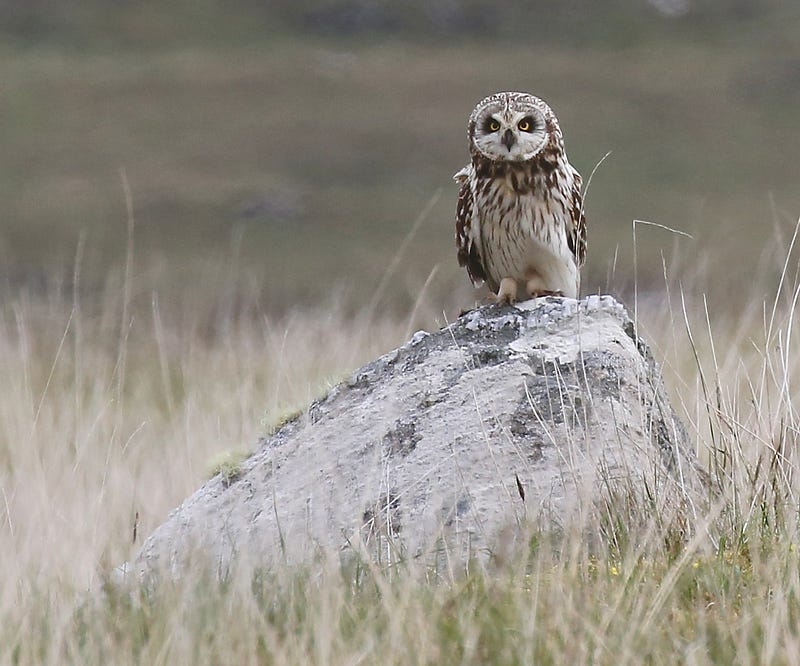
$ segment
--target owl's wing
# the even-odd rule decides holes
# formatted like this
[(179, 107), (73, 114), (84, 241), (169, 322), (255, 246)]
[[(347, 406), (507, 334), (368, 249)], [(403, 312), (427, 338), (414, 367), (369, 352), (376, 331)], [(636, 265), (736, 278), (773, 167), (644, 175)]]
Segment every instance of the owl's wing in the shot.
[(456, 230), (455, 237), (458, 253), (458, 261), (460, 266), (466, 266), (469, 276), (473, 283), (478, 284), (484, 281), (486, 277), (478, 245), (475, 241), (476, 234), (480, 232), (478, 228), (473, 229), (473, 196), (471, 188), (469, 174), (472, 167), (468, 165), (454, 175), (454, 180), (460, 184), (456, 214)]
[(573, 170), (573, 183), (571, 193), (571, 218), (567, 225), (567, 236), (568, 246), (574, 256), (577, 267), (582, 266), (585, 261), (587, 244), (586, 237), (586, 222), (583, 210), (583, 200), (581, 192), (582, 178), (578, 172)]

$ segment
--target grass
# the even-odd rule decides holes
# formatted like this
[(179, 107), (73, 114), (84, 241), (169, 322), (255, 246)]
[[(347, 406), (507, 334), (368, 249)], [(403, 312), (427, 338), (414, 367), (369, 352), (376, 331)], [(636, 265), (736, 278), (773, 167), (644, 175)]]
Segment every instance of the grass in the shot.
[(234, 449), (220, 452), (210, 460), (208, 466), (207, 477), (210, 478), (219, 475), (224, 486), (227, 486), (240, 477), (242, 469), (242, 463), (249, 455), (251, 451)]
[(438, 327), (437, 306), (424, 293), (412, 313), (354, 315), (342, 304), (272, 316), (248, 298), (248, 281), (239, 275), (210, 295), (204, 308), (162, 309), (156, 295), (137, 292), (134, 255), (128, 268), (109, 276), (99, 301), (58, 284), (5, 301), (0, 315), (0, 533), (0, 663), (544, 663), (785, 663), (800, 641), (796, 608), (800, 587), (796, 387), (800, 373), (794, 316), (799, 291), (790, 229), (780, 255), (786, 260), (777, 297), (765, 297), (756, 287), (735, 306), (707, 301), (668, 278), (663, 296), (638, 295), (639, 322), (662, 362), (676, 404), (713, 473), (714, 491), (712, 506), (675, 539), (658, 527), (645, 505), (611, 504), (599, 540), (590, 545), (579, 537), (555, 542), (545, 531), (508, 557), (459, 572), (435, 572), (407, 562), (386, 569), (361, 560), (343, 566), (326, 559), (305, 568), (287, 567), (220, 584), (197, 575), (155, 589), (119, 590), (108, 582), (112, 567), (133, 555), (145, 536), (204, 479), (216, 453), (255, 443), (266, 427), (287, 417), (349, 370), (402, 342), (416, 326)]
[[(677, 562), (644, 560), (634, 563), (555, 559), (539, 552), (528, 567), (491, 575), (477, 574), (449, 584), (432, 585), (401, 572), (392, 580), (367, 572), (358, 580), (344, 572), (257, 578), (247, 587), (228, 586), (210, 595), (200, 589), (166, 590), (155, 599), (107, 596), (101, 603), (87, 603), (75, 612), (74, 625), (85, 632), (85, 643), (64, 651), (75, 661), (113, 658), (116, 663), (195, 663), (201, 661), (220, 663), (434, 663), (672, 663), (676, 660), (696, 663), (775, 662), (797, 639), (790, 626), (790, 605), (797, 592), (797, 553), (777, 552), (758, 560), (757, 566), (767, 566), (775, 578), (767, 599), (750, 562), (723, 555)], [(665, 582), (669, 585), (668, 593), (658, 593)]]

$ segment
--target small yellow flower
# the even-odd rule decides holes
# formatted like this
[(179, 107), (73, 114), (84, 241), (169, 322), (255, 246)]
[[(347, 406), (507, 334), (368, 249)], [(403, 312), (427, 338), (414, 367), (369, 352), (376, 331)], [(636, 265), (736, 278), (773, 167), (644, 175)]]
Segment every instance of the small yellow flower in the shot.
[(524, 591), (528, 592), (532, 591), (533, 585), (533, 576), (530, 574), (525, 574), (523, 581), (523, 587)]

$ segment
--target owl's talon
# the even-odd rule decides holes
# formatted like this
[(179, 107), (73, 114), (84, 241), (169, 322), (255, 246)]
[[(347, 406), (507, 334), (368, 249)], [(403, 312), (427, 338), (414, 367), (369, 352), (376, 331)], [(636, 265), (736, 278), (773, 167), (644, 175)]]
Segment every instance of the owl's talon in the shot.
[(517, 282), (512, 278), (506, 277), (501, 280), (498, 292), (495, 298), (496, 302), (502, 304), (512, 304), (516, 302), (517, 298)]

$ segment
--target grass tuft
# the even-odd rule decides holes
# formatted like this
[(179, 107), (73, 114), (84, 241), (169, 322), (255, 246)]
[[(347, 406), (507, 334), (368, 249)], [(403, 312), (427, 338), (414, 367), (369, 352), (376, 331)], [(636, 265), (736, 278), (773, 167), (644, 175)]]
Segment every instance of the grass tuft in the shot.
[(239, 478), (242, 472), (242, 464), (250, 454), (245, 450), (232, 449), (221, 452), (212, 457), (208, 464), (208, 469), (207, 478), (212, 478), (219, 475), (224, 486), (228, 486)]

